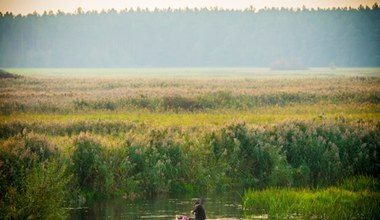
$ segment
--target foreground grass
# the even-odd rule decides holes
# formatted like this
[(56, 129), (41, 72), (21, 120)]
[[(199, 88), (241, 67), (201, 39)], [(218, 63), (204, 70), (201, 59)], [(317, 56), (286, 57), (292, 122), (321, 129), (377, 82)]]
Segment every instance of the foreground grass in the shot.
[(380, 204), (379, 182), (376, 179), (367, 177), (356, 177), (345, 181), (346, 182), (337, 187), (331, 187), (313, 190), (309, 189), (292, 189), (288, 188), (276, 189), (268, 189), (261, 191), (247, 191), (244, 197), (244, 207), (246, 215), (268, 215), (269, 218), (299, 218), (303, 219), (307, 218), (318, 219), (376, 219), (380, 215), (380, 211), (378, 208)]

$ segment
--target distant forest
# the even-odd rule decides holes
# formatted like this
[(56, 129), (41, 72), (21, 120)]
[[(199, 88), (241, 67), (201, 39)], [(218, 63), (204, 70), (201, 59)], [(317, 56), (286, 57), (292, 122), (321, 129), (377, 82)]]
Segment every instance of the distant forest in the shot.
[(294, 68), (334, 66), (339, 67), (367, 67), (380, 66), (380, 7), (376, 4), (371, 7), (323, 9), (295, 9), (277, 8), (257, 10), (253, 8), (240, 11), (214, 8), (192, 9), (167, 9), (150, 11), (145, 9), (128, 9), (121, 11), (111, 10), (99, 12), (95, 11), (85, 12), (80, 8), (74, 13), (53, 12), (35, 13), (23, 16), (10, 13), (0, 14), (0, 67), (170, 67), (267, 67)]

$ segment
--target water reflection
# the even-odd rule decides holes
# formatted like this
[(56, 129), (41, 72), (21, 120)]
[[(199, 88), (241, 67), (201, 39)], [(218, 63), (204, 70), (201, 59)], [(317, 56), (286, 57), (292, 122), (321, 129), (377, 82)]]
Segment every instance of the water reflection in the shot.
[[(176, 215), (180, 214), (189, 216), (196, 198), (158, 198), (151, 200), (137, 200), (133, 201), (125, 200), (118, 200), (98, 201), (88, 205), (86, 209), (71, 210), (69, 219), (75, 220), (84, 219), (128, 219), (132, 220), (137, 219), (149, 219), (170, 220), (174, 220)], [(241, 199), (239, 198), (223, 197), (209, 197), (204, 199), (204, 205), (208, 219), (242, 219), (242, 212)]]

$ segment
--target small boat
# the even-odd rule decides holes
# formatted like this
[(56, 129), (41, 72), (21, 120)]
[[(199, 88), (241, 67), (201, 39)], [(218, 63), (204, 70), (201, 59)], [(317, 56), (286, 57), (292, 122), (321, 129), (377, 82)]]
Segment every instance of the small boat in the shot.
[(183, 215), (176, 215), (176, 220), (193, 220), (193, 218)]

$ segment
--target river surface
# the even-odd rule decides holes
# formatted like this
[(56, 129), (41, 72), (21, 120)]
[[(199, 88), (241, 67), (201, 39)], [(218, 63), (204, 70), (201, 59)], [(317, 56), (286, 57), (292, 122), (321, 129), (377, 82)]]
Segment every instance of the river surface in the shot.
[[(158, 198), (154, 199), (134, 200), (133, 201), (121, 199), (117, 200), (99, 201), (86, 205), (86, 207), (81, 209), (71, 210), (70, 213), (69, 219), (73, 220), (86, 219), (124, 219), (133, 220), (137, 219), (168, 220), (174, 220), (176, 215), (184, 215), (193, 217), (190, 213), (197, 198)], [(203, 205), (206, 211), (207, 219), (213, 219), (234, 220), (243, 219), (243, 214), (241, 202), (241, 199), (237, 197), (233, 198), (229, 197), (206, 197)]]

